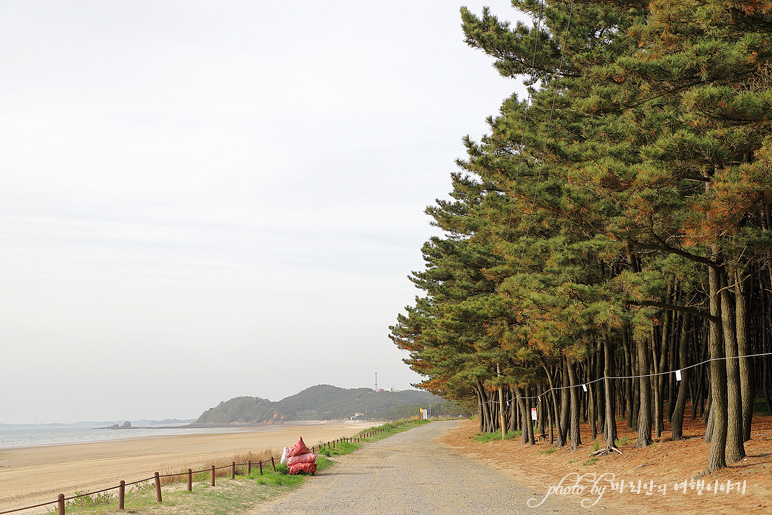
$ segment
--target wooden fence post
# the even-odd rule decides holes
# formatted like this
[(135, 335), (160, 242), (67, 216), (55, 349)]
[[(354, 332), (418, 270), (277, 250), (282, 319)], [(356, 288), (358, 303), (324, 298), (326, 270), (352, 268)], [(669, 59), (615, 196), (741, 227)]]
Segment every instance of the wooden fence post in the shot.
[(118, 509), (120, 510), (124, 510), (125, 508), (125, 481), (121, 479), (119, 487), (119, 496)]
[(160, 480), (159, 473), (155, 471), (154, 475), (156, 494), (157, 502), (161, 503), (162, 501), (162, 497)]
[(260, 460), (259, 463), (259, 473), (262, 477), (263, 473), (263, 467), (262, 460)]
[(251, 473), (251, 469), (252, 465), (251, 460), (247, 462), (249, 463), (248, 464), (247, 473), (249, 476)]
[(231, 479), (235, 479), (236, 471), (236, 466), (235, 462), (236, 461), (232, 462), (231, 477)]
[(192, 492), (192, 469), (189, 468), (187, 471), (187, 491)]
[(216, 470), (214, 465), (212, 465), (211, 470), (211, 486), (214, 487), (215, 485), (215, 478)]
[(275, 461), (273, 456), (271, 456), (271, 462), (274, 473), (276, 470)]
[(58, 495), (57, 508), (57, 514), (60, 515), (65, 515), (65, 498), (64, 494), (60, 494)]

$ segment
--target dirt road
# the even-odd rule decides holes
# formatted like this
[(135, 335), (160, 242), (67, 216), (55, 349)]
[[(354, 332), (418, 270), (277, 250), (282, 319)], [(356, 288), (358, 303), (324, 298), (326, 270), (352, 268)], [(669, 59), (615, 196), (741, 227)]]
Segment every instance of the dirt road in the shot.
[(551, 498), (539, 507), (532, 508), (527, 504), (529, 499), (542, 500), (547, 492), (538, 492), (520, 485), (505, 475), (485, 465), (466, 458), (436, 440), (446, 431), (457, 426), (457, 422), (434, 422), (368, 445), (351, 454), (340, 457), (336, 465), (310, 478), (303, 487), (277, 500), (260, 505), (247, 515), (274, 514), (301, 514), (314, 513), (344, 515), (391, 514), (492, 514), (593, 513), (573, 505), (562, 504), (560, 499)]

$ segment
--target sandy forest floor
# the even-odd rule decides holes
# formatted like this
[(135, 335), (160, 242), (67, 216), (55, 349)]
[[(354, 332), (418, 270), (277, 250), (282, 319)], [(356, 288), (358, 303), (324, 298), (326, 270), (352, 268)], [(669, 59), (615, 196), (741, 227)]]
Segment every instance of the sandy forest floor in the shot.
[[(689, 513), (713, 514), (748, 513), (772, 513), (772, 417), (755, 416), (752, 428), (752, 439), (744, 445), (748, 458), (725, 469), (696, 479), (706, 468), (709, 444), (703, 443), (704, 426), (701, 422), (686, 420), (684, 426), (685, 441), (670, 441), (669, 425), (654, 445), (644, 449), (634, 449), (637, 433), (625, 427), (626, 421), (618, 421), (618, 436), (630, 440), (619, 448), (624, 453), (599, 457), (597, 461), (584, 465), (593, 449), (588, 425), (581, 427), (582, 446), (576, 451), (561, 449), (550, 452), (551, 445), (544, 441), (531, 445), (523, 445), (520, 439), (482, 443), (473, 439), (477, 434), (477, 422), (467, 421), (441, 440), (463, 454), (486, 463), (512, 476), (518, 481), (535, 489), (548, 490), (552, 487), (577, 485), (585, 490), (567, 488), (551, 494), (575, 505), (580, 512), (582, 499), (588, 504), (595, 503), (594, 510), (616, 513), (630, 512), (632, 506), (637, 514)], [(595, 480), (598, 487), (608, 487), (602, 495), (591, 492)], [(622, 480), (625, 485), (623, 491), (613, 490)], [(704, 481), (702, 491), (698, 487), (698, 479)], [(727, 483), (733, 487), (726, 493)], [(686, 481), (685, 492), (681, 487)]]

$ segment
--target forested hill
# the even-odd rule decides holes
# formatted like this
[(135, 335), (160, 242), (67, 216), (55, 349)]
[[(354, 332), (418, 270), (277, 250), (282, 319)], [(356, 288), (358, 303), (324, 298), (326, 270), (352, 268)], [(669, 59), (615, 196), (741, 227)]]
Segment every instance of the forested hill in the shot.
[(329, 385), (317, 385), (277, 402), (271, 401), (257, 397), (238, 397), (222, 402), (217, 406), (206, 411), (198, 418), (196, 424), (208, 425), (213, 424), (242, 424), (305, 420), (328, 420), (350, 418), (360, 412), (362, 418), (395, 419), (418, 415), (419, 409), (431, 407), (432, 413), (457, 414), (462, 410), (454, 404), (424, 391), (413, 390), (401, 391), (375, 391), (369, 388), (345, 389)]

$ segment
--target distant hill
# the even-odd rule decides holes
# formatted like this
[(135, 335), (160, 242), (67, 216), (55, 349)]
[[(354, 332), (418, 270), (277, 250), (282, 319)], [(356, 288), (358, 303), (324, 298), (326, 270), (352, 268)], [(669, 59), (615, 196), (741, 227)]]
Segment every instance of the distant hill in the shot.
[(463, 410), (456, 405), (430, 393), (418, 390), (394, 391), (375, 391), (369, 388), (345, 389), (329, 385), (317, 385), (277, 402), (271, 401), (257, 397), (238, 397), (222, 402), (217, 406), (204, 412), (194, 424), (201, 425), (271, 423), (283, 421), (326, 420), (342, 419), (355, 417), (359, 413), (363, 419), (382, 419), (391, 420), (419, 415), (419, 408), (431, 408), (432, 415), (442, 413), (449, 415), (459, 415)]

